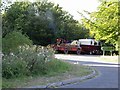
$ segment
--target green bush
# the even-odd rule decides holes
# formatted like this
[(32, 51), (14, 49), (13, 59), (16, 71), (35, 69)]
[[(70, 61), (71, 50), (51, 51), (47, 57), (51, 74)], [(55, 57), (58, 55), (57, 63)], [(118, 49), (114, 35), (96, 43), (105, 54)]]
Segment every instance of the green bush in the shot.
[(28, 71), (26, 67), (24, 66), (26, 66), (26, 62), (23, 60), (21, 59), (23, 58), (19, 58), (16, 56), (4, 56), (4, 58), (2, 62), (2, 77), (5, 77), (6, 79), (10, 78), (14, 78), (20, 76), (27, 75), (28, 73)]
[(32, 41), (25, 35), (24, 35), (20, 32), (12, 31), (14, 32), (9, 33), (5, 36), (6, 37), (2, 39), (2, 43), (3, 41), (2, 46), (3, 53), (17, 52), (18, 52), (18, 50), (19, 46), (23, 46), (27, 44), (28, 45), (32, 45)]
[(2, 38), (0, 36), (0, 52), (2, 52)]
[(18, 54), (10, 53), (9, 55), (5, 55), (3, 56), (2, 67), (2, 77), (7, 79), (11, 78), (15, 78), (19, 76), (38, 75), (36, 74), (42, 75), (46, 75), (53, 72), (63, 72), (69, 69), (69, 65), (66, 63), (59, 60), (56, 60), (54, 57), (54, 53), (53, 49), (47, 47), (37, 46), (23, 46), (19, 49), (19, 53)]

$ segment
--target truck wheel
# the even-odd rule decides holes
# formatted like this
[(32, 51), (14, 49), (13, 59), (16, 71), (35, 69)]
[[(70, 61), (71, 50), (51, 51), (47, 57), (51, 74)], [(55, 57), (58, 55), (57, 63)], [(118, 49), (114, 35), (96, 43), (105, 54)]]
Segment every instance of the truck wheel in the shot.
[(90, 50), (89, 54), (92, 55), (93, 54)]
[(77, 51), (78, 56), (79, 55), (81, 54), (81, 50), (79, 48)]
[(64, 51), (65, 54), (68, 54), (68, 50), (66, 48)]

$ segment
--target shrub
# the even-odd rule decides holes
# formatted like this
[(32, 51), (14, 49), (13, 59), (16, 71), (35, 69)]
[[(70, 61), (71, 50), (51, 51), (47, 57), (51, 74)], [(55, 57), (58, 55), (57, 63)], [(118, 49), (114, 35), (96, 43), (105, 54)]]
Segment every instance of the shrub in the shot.
[(40, 75), (46, 75), (54, 72), (55, 73), (59, 72), (63, 72), (67, 70), (69, 70), (69, 64), (61, 61), (54, 58), (54, 52), (52, 48), (48, 47), (37, 46), (33, 45), (35, 46), (22, 46), (18, 49), (20, 49), (18, 54), (16, 54), (12, 53), (8, 55), (4, 55), (3, 57), (2, 66), (2, 77), (7, 79), (11, 78), (15, 78), (19, 76), (24, 76), (35, 75), (39, 74)]
[(2, 38), (0, 36), (0, 52), (2, 52)]
[(7, 78), (12, 78), (17, 77), (23, 75), (23, 76), (26, 75), (40, 74), (42, 75), (47, 73), (49, 67), (47, 67), (47, 62), (49, 62), (53, 60), (54, 58), (54, 51), (50, 48), (45, 48), (41, 46), (30, 46), (32, 47), (25, 45), (27, 46), (22, 46), (19, 48), (19, 52), (18, 54), (10, 53), (9, 55), (5, 55), (3, 56), (2, 67), (2, 77)]
[(28, 71), (26, 67), (24, 66), (26, 66), (26, 62), (23, 60), (21, 59), (23, 58), (19, 58), (16, 56), (4, 56), (4, 58), (2, 62), (2, 77), (8, 78), (6, 79), (13, 77), (11, 78), (25, 75), (29, 74), (28, 73)]
[(17, 52), (18, 52), (18, 48), (19, 46), (23, 46), (27, 44), (28, 45), (32, 45), (32, 41), (25, 35), (24, 35), (20, 32), (12, 31), (14, 32), (9, 33), (5, 36), (6, 37), (1, 40), (3, 40), (2, 43), (3, 41), (2, 47), (4, 48), (2, 48), (4, 53)]

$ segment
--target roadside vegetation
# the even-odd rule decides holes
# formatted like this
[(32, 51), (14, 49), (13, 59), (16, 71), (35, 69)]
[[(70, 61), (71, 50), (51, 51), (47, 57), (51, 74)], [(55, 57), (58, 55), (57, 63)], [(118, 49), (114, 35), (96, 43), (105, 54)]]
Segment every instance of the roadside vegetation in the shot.
[[(92, 72), (90, 68), (86, 66), (74, 65), (64, 62), (63, 62), (59, 60), (53, 60), (52, 63), (57, 62), (57, 64), (54, 64), (50, 67), (49, 66), (46, 68), (50, 68), (52, 70), (46, 72), (46, 75), (45, 73), (43, 74), (40, 73), (40, 70), (39, 71), (38, 70), (39, 74), (35, 75), (37, 74), (32, 75), (34, 74), (27, 76), (21, 76), (17, 78), (13, 78), (9, 79), (3, 78), (3, 88), (16, 88), (31, 87), (43, 85), (46, 85), (50, 83), (59, 82), (63, 80), (65, 80), (73, 78), (80, 77), (90, 74)], [(57, 67), (59, 66), (60, 67), (56, 69), (55, 68)], [(51, 63), (50, 61), (49, 63)], [(57, 66), (55, 65), (59, 65)]]
[(91, 73), (91, 69), (85, 66), (79, 66), (73, 65), (67, 62), (62, 61), (54, 58), (54, 50), (48, 46), (46, 47), (33, 45), (29, 46), (30, 45), (26, 45), (22, 46), (19, 46), (18, 51), (12, 52), (8, 54), (2, 54), (3, 58), (2, 63), (2, 76), (3, 78), (2, 83), (2, 87), (5, 88), (22, 87), (27, 87), (39, 85), (44, 85), (49, 83), (56, 82), (62, 80), (69, 79), (74, 77), (78, 77), (90, 74)]
[[(23, 87), (35, 85), (41, 85), (53, 82), (70, 78), (71, 75), (76, 76), (80, 76), (87, 75), (91, 73), (91, 70), (90, 70), (84, 66), (73, 66), (72, 64), (55, 59), (54, 56), (55, 51), (50, 47), (50, 45), (45, 46), (37, 45), (33, 45), (33, 44), (32, 40), (28, 39), (30, 38), (20, 32), (13, 31), (5, 36), (5, 38), (3, 38), (3, 42), (2, 61), (2, 88)], [(64, 79), (63, 77), (64, 75)]]

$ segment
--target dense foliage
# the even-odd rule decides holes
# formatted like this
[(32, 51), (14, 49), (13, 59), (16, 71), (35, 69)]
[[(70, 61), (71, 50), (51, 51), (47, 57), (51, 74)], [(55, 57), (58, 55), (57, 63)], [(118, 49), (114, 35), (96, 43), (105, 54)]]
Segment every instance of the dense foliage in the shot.
[(69, 64), (67, 64), (58, 60), (54, 59), (54, 51), (50, 48), (46, 47), (46, 48), (41, 46), (37, 47), (39, 46), (34, 46), (30, 47), (28, 46), (24, 47), (24, 46), (20, 48), (20, 53), (18, 54), (11, 53), (10, 55), (5, 55), (3, 56), (2, 65), (3, 69), (2, 67), (2, 77), (7, 79), (14, 78), (21, 76), (21, 77), (23, 76), (40, 75), (45, 75), (49, 73), (56, 72), (56, 73), (61, 71), (62, 72), (67, 71), (65, 70), (69, 70)]
[(34, 44), (47, 45), (55, 42), (56, 38), (60, 38), (61, 37), (69, 40), (73, 39), (86, 38), (89, 36), (89, 31), (83, 28), (79, 22), (73, 19), (73, 16), (72, 16), (67, 12), (63, 10), (62, 9), (59, 5), (54, 5), (54, 4), (50, 2), (46, 2), (42, 1), (44, 2), (33, 2), (35, 3), (27, 2), (16, 2), (11, 5), (10, 6), (5, 8), (5, 11), (3, 15), (2, 14), (3, 20), (3, 38), (9, 33), (13, 31), (22, 31), (22, 33), (26, 33), (30, 38), (33, 42)]
[(100, 6), (99, 6), (97, 11), (95, 12), (90, 13), (89, 16), (90, 14), (90, 19), (84, 18), (83, 20), (84, 26), (90, 30), (93, 36), (97, 39), (102, 40), (106, 40), (104, 41), (109, 42), (113, 44), (117, 44), (118, 38), (119, 34), (120, 36), (120, 31), (118, 29), (119, 25), (118, 27), (118, 20), (120, 16), (120, 13), (118, 11), (118, 4), (120, 3), (116, 2), (107, 2), (103, 1), (105, 2), (101, 2)]
[(20, 32), (19, 32), (14, 31), (9, 33), (1, 40), (3, 41), (2, 44), (3, 48), (2, 46), (3, 53), (7, 54), (11, 52), (18, 53), (19, 49), (20, 46), (31, 45), (32, 45), (32, 41), (25, 35), (24, 35)]

